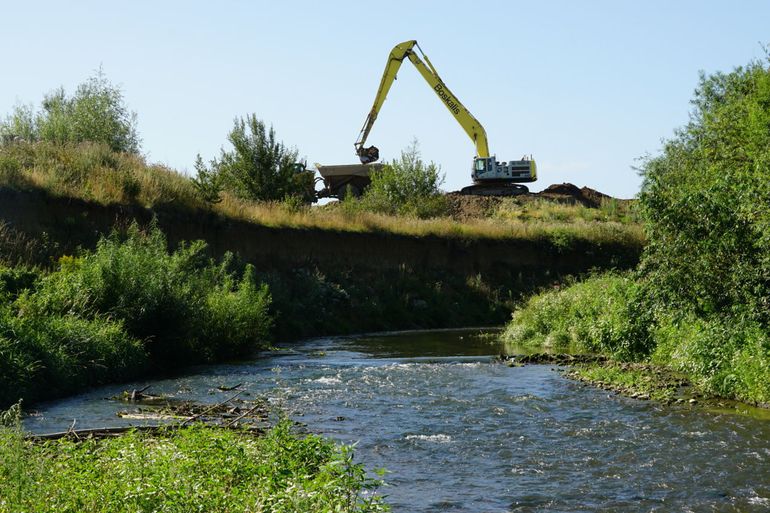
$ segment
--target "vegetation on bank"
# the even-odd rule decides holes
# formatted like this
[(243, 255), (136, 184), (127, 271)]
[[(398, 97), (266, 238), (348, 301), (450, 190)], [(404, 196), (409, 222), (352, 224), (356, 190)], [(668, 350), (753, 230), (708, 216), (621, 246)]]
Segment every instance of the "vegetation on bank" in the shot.
[[(56, 197), (76, 198), (101, 204), (134, 205), (151, 209), (172, 209), (184, 212), (211, 212), (225, 217), (277, 228), (307, 228), (351, 232), (381, 232), (415, 236), (433, 236), (467, 239), (504, 239), (578, 241), (601, 243), (621, 243), (640, 248), (644, 243), (644, 237), (640, 226), (631, 220), (595, 213), (580, 205), (551, 206), (548, 202), (526, 202), (512, 198), (503, 201), (498, 209), (472, 218), (450, 211), (443, 216), (423, 219), (407, 213), (391, 214), (334, 203), (320, 207), (310, 207), (290, 201), (257, 202), (240, 198), (223, 190), (218, 203), (208, 203), (186, 176), (160, 165), (147, 164), (141, 156), (113, 152), (106, 146), (93, 143), (67, 144), (17, 142), (0, 146), (0, 187), (29, 191), (41, 191)], [(517, 218), (509, 212), (523, 210), (526, 215)], [(561, 212), (557, 215), (547, 214), (556, 208)]]
[(648, 240), (639, 268), (633, 274), (598, 276), (558, 291), (550, 291), (534, 297), (515, 314), (504, 336), (515, 343), (575, 345), (585, 350), (603, 352), (623, 361), (653, 362), (683, 373), (707, 393), (757, 403), (770, 403), (770, 194), (770, 70), (767, 62), (754, 62), (728, 73), (702, 76), (693, 101), (691, 121), (666, 143), (662, 155), (648, 160), (643, 167), (644, 184), (640, 204)]
[(129, 110), (125, 104), (120, 88), (110, 83), (100, 68), (97, 73), (78, 86), (75, 93), (69, 97), (63, 88), (59, 88), (46, 95), (41, 103), (41, 108), (37, 111), (30, 105), (20, 105), (4, 120), (0, 122), (0, 142), (6, 144), (18, 141), (37, 142), (41, 141), (58, 144), (89, 142), (103, 145), (115, 152), (139, 153), (140, 141), (137, 130), (137, 114)]
[[(290, 270), (282, 268), (252, 269), (231, 256), (218, 264), (209, 260), (203, 243), (190, 243), (169, 253), (164, 237), (157, 229), (143, 235), (137, 228), (101, 239), (94, 251), (78, 251), (75, 244), (94, 245), (97, 237), (79, 237), (92, 228), (87, 220), (66, 216), (34, 240), (8, 224), (0, 223), (0, 283), (0, 404), (9, 404), (22, 397), (31, 402), (110, 381), (127, 379), (147, 370), (172, 370), (191, 363), (238, 357), (265, 344), (270, 335), (284, 340), (313, 335), (395, 329), (443, 327), (501, 322), (518, 294), (555, 277), (548, 272), (499, 270), (505, 285), (493, 286), (491, 277), (459, 275), (448, 269), (375, 269), (352, 265), (320, 269), (312, 263)], [(372, 186), (362, 199), (312, 208), (297, 200), (300, 187), (291, 166), (298, 153), (278, 142), (275, 133), (253, 115), (237, 119), (228, 139), (233, 147), (207, 165), (198, 159), (198, 177), (192, 179), (162, 166), (148, 164), (139, 152), (135, 115), (124, 105), (121, 91), (99, 74), (79, 87), (72, 98), (60, 90), (46, 97), (40, 112), (20, 106), (0, 124), (0, 188), (31, 191), (45, 197), (73, 198), (101, 204), (131, 205), (190, 219), (199, 214), (246, 221), (268, 226), (445, 237), (457, 239), (504, 239), (542, 242), (544, 250), (562, 254), (585, 243), (599, 250), (604, 243), (629, 248), (632, 255), (644, 244), (640, 226), (609, 203), (590, 215), (583, 205), (556, 205), (519, 198), (503, 199), (481, 215), (467, 216), (453, 211), (449, 198), (438, 191), (442, 178), (436, 166), (423, 162), (415, 145), (373, 178)]]
[(75, 441), (66, 439), (42, 443), (25, 440), (20, 429), (0, 426), (0, 513), (20, 511), (106, 513), (147, 511), (162, 512), (244, 512), (267, 511), (291, 513), (301, 511), (370, 512), (389, 511), (379, 496), (373, 493), (381, 483), (367, 476), (362, 466), (353, 462), (352, 450), (316, 436), (301, 437), (291, 433), (289, 422), (283, 422), (262, 436), (220, 428), (193, 426), (158, 434), (132, 432), (117, 438)]
[(355, 212), (374, 212), (388, 215), (426, 219), (446, 216), (448, 212), (448, 203), (440, 188), (445, 178), (438, 167), (434, 162), (426, 163), (421, 158), (418, 142), (415, 138), (407, 149), (403, 150), (399, 158), (385, 164), (382, 168), (371, 173), (371, 183), (360, 198), (346, 198), (342, 206), (349, 215)]
[[(626, 243), (641, 246), (644, 240), (640, 227), (627, 219), (587, 216), (584, 208), (562, 210), (559, 216), (510, 215), (470, 217), (453, 215), (439, 187), (443, 179), (436, 165), (422, 162), (415, 144), (373, 177), (372, 185), (363, 200), (312, 208), (307, 205), (313, 186), (311, 173), (295, 173), (298, 151), (279, 141), (274, 130), (253, 114), (237, 118), (227, 137), (229, 146), (207, 164), (199, 155), (195, 165), (196, 176), (191, 178), (159, 164), (148, 164), (140, 154), (136, 115), (126, 106), (121, 89), (109, 82), (101, 71), (79, 86), (71, 97), (61, 88), (46, 95), (38, 112), (31, 106), (19, 106), (0, 123), (0, 187), (41, 191), (54, 196), (76, 198), (103, 204), (135, 205), (151, 209), (166, 208), (190, 211), (210, 211), (225, 217), (274, 227), (311, 228), (358, 232), (383, 232), (419, 236), (543, 240)], [(508, 211), (516, 211), (521, 203), (511, 200)]]
[(157, 228), (145, 233), (133, 225), (124, 238), (116, 234), (101, 240), (95, 250), (60, 258), (54, 271), (46, 272), (21, 267), (0, 269), (0, 405), (12, 404), (22, 398), (29, 401), (75, 392), (86, 387), (138, 376), (148, 370), (170, 371), (192, 363), (205, 362), (246, 355), (266, 344), (272, 320), (269, 310), (271, 299), (266, 286), (258, 282), (254, 269), (247, 265), (242, 272), (234, 271), (232, 257), (218, 263), (205, 256), (205, 244), (196, 242), (168, 252), (164, 235)]
[(211, 203), (221, 202), (221, 195), (224, 190), (240, 199), (256, 201), (279, 201), (284, 200), (298, 204), (309, 203), (313, 200), (314, 177), (308, 173), (295, 173), (295, 164), (298, 159), (298, 151), (287, 147), (278, 140), (272, 127), (268, 129), (263, 121), (259, 120), (253, 113), (243, 118), (236, 118), (233, 129), (229, 133), (227, 138), (232, 150), (221, 149), (220, 159), (213, 159), (207, 166), (198, 154), (196, 161), (197, 176), (191, 179), (193, 184), (203, 199)]

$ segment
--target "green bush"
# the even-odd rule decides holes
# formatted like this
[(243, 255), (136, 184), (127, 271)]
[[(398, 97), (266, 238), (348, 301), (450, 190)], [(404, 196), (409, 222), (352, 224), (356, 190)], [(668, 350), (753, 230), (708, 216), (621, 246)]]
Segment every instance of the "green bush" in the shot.
[(227, 190), (244, 199), (263, 201), (281, 201), (288, 197), (298, 197), (307, 202), (313, 201), (314, 193), (314, 178), (311, 172), (297, 172), (295, 165), (298, 157), (298, 150), (287, 148), (283, 143), (278, 141), (273, 128), (268, 129), (263, 121), (250, 114), (243, 118), (236, 118), (232, 129), (227, 137), (232, 149), (228, 151), (222, 148), (219, 160), (215, 159), (211, 161), (210, 166), (205, 165), (199, 155), (196, 160), (197, 177), (191, 179), (202, 197), (211, 202), (218, 202), (220, 190)]
[[(144, 341), (151, 356), (158, 363), (181, 363), (215, 359), (226, 356), (243, 355), (265, 343), (270, 325), (267, 312), (271, 299), (266, 287), (256, 284), (253, 271), (249, 267), (240, 279), (228, 268), (230, 260), (216, 266), (205, 254), (205, 244), (201, 241), (186, 245), (169, 254), (165, 237), (156, 227), (145, 233), (133, 224), (125, 238), (116, 233), (99, 241), (96, 250), (81, 257), (61, 260), (61, 270), (44, 278), (38, 292), (25, 299), (25, 305), (34, 310), (47, 314), (73, 313), (88, 318), (105, 315), (123, 322), (128, 333)], [(227, 326), (228, 318), (235, 324)]]
[(644, 181), (639, 210), (645, 223), (648, 241), (636, 276), (608, 287), (617, 277), (595, 278), (560, 291), (533, 298), (525, 308), (515, 313), (506, 334), (510, 340), (544, 344), (551, 340), (628, 359), (646, 358), (685, 373), (708, 393), (762, 403), (770, 402), (770, 70), (765, 62), (754, 62), (726, 74), (702, 75), (693, 101), (694, 107), (690, 122), (666, 142), (662, 155), (647, 160), (642, 169)]
[(446, 215), (448, 206), (446, 200), (440, 190), (444, 178), (439, 169), (434, 163), (426, 164), (421, 158), (418, 144), (416, 139), (407, 149), (401, 152), (400, 158), (371, 173), (371, 184), (366, 190), (359, 204), (367, 210), (389, 214), (399, 214), (425, 218)]
[(707, 319), (691, 314), (675, 314), (662, 315), (656, 322), (654, 336), (657, 346), (652, 357), (653, 362), (665, 365), (687, 374), (704, 390), (715, 395), (731, 397), (755, 403), (770, 403), (770, 336), (757, 322), (748, 320), (739, 321), (731, 317), (711, 317)]
[(85, 319), (72, 315), (39, 315), (32, 313), (18, 312), (7, 303), (0, 313), (0, 405), (8, 405), (22, 398), (33, 401), (54, 395), (62, 395), (80, 390), (86, 387), (128, 378), (144, 370), (147, 361), (142, 343), (126, 333), (121, 323), (101, 317)]
[(42, 110), (36, 113), (28, 106), (20, 106), (4, 121), (0, 125), (0, 134), (2, 142), (7, 143), (22, 140), (29, 142), (44, 141), (59, 143), (77, 143), (85, 141), (104, 144), (113, 151), (120, 152), (139, 153), (139, 139), (136, 128), (136, 114), (128, 110), (124, 103), (122, 91), (108, 81), (100, 68), (97, 73), (79, 86), (73, 96), (69, 97), (62, 87), (46, 95), (42, 103)]
[(520, 308), (514, 311), (512, 318), (503, 335), (504, 339), (513, 347), (543, 347), (561, 350), (572, 350), (610, 354), (622, 360), (639, 360), (648, 355), (652, 349), (647, 329), (647, 324), (652, 314), (642, 299), (639, 287), (631, 277), (626, 275), (606, 274), (590, 278), (562, 289), (547, 291), (532, 297)]
[(152, 366), (169, 370), (191, 363), (212, 361), (245, 355), (266, 345), (272, 324), (269, 312), (271, 298), (266, 285), (258, 283), (253, 268), (248, 265), (240, 276), (234, 271), (231, 257), (217, 264), (205, 256), (205, 244), (196, 242), (169, 253), (164, 235), (155, 227), (144, 233), (134, 224), (124, 238), (116, 233), (99, 241), (96, 250), (77, 257), (61, 257), (58, 270), (45, 275), (25, 269), (0, 268), (0, 406), (22, 399), (33, 400), (76, 391), (84, 387), (137, 376)]
[(642, 269), (663, 300), (693, 311), (698, 316), (721, 314), (737, 307), (766, 327), (770, 326), (770, 193), (770, 72), (766, 63), (755, 62), (726, 74), (702, 75), (693, 103), (695, 107), (690, 122), (666, 143), (662, 155), (647, 161), (643, 167), (644, 184), (640, 202), (650, 244), (643, 257)]

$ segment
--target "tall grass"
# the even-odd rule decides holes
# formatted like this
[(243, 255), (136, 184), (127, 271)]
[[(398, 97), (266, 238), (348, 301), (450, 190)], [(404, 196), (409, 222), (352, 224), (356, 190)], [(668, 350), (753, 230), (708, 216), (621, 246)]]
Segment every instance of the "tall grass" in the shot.
[(500, 220), (549, 223), (599, 223), (606, 222), (626, 224), (639, 222), (638, 214), (632, 201), (612, 198), (604, 198), (597, 208), (591, 208), (576, 202), (562, 202), (539, 198), (527, 198), (504, 199), (491, 211), (490, 216)]
[(380, 483), (368, 477), (361, 464), (353, 463), (352, 451), (316, 436), (301, 437), (291, 433), (287, 421), (260, 437), (221, 429), (195, 426), (159, 435), (149, 435), (136, 432), (114, 439), (74, 441), (64, 440), (41, 444), (23, 440), (20, 430), (0, 427), (0, 513), (14, 513), (24, 511), (47, 512), (117, 513), (126, 512), (249, 512), (264, 511), (291, 513), (303, 511), (366, 512), (389, 511), (380, 496), (372, 495)]
[(474, 238), (550, 240), (555, 234), (577, 240), (630, 243), (640, 247), (645, 240), (639, 225), (626, 222), (617, 217), (592, 218), (582, 210), (564, 210), (566, 219), (536, 214), (549, 206), (546, 202), (536, 208), (528, 207), (528, 214), (520, 216), (502, 213), (494, 217), (458, 220), (449, 216), (426, 219), (411, 216), (382, 214), (338, 205), (299, 208), (279, 202), (252, 202), (224, 192), (219, 203), (211, 204), (205, 200), (186, 176), (162, 166), (149, 164), (140, 156), (112, 152), (108, 147), (96, 144), (62, 145), (20, 142), (0, 146), (0, 185), (25, 190), (43, 190), (55, 196), (78, 198), (103, 204), (134, 204), (149, 208), (170, 206), (174, 208), (212, 211), (223, 216), (273, 227), (304, 228), (359, 232), (385, 232), (415, 236), (436, 236), (458, 238)]
[(530, 297), (523, 307), (514, 311), (512, 318), (503, 334), (504, 339), (514, 345), (610, 354), (622, 360), (638, 360), (649, 355), (648, 337), (644, 327), (645, 318), (641, 310), (638, 287), (633, 278), (625, 274), (607, 273)]

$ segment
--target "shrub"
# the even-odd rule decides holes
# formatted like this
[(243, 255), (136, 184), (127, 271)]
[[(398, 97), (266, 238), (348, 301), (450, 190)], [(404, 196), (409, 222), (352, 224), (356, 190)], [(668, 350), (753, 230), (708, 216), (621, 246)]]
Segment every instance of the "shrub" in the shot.
[(147, 361), (141, 342), (126, 333), (121, 323), (108, 320), (101, 316), (85, 319), (72, 315), (41, 315), (31, 312), (17, 312), (6, 303), (0, 315), (0, 405), (8, 405), (23, 398), (31, 402), (52, 395), (61, 395), (79, 390), (85, 387), (125, 379), (142, 371)]
[(232, 146), (232, 150), (222, 149), (219, 160), (213, 160), (208, 168), (199, 156), (196, 162), (197, 177), (193, 179), (197, 189), (209, 201), (216, 201), (222, 189), (227, 190), (244, 199), (263, 201), (279, 201), (292, 196), (299, 197), (308, 202), (312, 201), (314, 194), (314, 183), (312, 173), (296, 171), (297, 150), (288, 148), (283, 143), (278, 141), (273, 128), (268, 129), (263, 121), (250, 114), (243, 118), (236, 118), (232, 129), (228, 135), (228, 140)]
[(256, 276), (253, 267), (249, 265), (244, 272), (242, 279), (238, 282), (230, 275), (225, 276), (222, 283), (212, 289), (207, 295), (201, 335), (210, 351), (219, 358), (242, 355), (255, 348), (255, 342), (267, 340), (272, 323), (268, 310), (271, 300), (267, 285), (257, 283)]
[(440, 216), (447, 214), (447, 203), (439, 188), (444, 179), (435, 163), (425, 164), (421, 158), (418, 144), (416, 140), (407, 149), (402, 151), (400, 158), (371, 173), (371, 183), (362, 197), (361, 204), (365, 209), (388, 214), (403, 214), (423, 218)]
[(629, 275), (606, 274), (590, 278), (562, 289), (547, 291), (532, 297), (520, 308), (514, 311), (512, 318), (503, 335), (504, 339), (512, 346), (547, 347), (565, 350), (576, 350), (609, 354), (624, 360), (638, 360), (648, 356), (652, 349), (646, 326), (653, 313), (645, 303), (639, 287)]
[[(151, 357), (159, 364), (180, 364), (245, 354), (265, 342), (270, 326), (267, 310), (270, 303), (269, 292), (255, 282), (252, 270), (248, 269), (240, 279), (229, 268), (231, 261), (227, 259), (217, 266), (205, 254), (205, 244), (199, 241), (179, 248), (169, 254), (165, 237), (156, 227), (142, 233), (134, 224), (124, 239), (116, 233), (99, 241), (95, 252), (60, 260), (60, 270), (45, 277), (36, 293), (24, 297), (20, 300), (28, 310), (50, 315), (72, 314), (89, 318), (105, 315), (123, 322), (128, 333), (144, 341)], [(227, 326), (228, 319), (232, 319), (233, 325)]]
[(46, 95), (42, 103), (42, 110), (36, 114), (30, 106), (19, 106), (0, 126), (0, 134), (4, 143), (12, 142), (19, 139), (27, 141), (47, 141), (57, 143), (75, 143), (87, 141), (104, 144), (114, 151), (119, 152), (139, 153), (139, 139), (136, 128), (136, 115), (125, 106), (122, 91), (108, 81), (101, 69), (97, 73), (79, 86), (72, 98), (68, 96), (62, 87)]
[(596, 285), (615, 278), (592, 279), (558, 292), (533, 298), (523, 310), (515, 312), (506, 334), (509, 339), (546, 343), (550, 338), (600, 350), (620, 358), (648, 358), (683, 372), (708, 392), (755, 402), (768, 402), (770, 395), (770, 73), (767, 63), (754, 62), (726, 74), (702, 75), (693, 101), (694, 107), (690, 122), (665, 143), (662, 155), (646, 160), (642, 169), (644, 181), (640, 204), (649, 242), (634, 280), (617, 287), (597, 289)]
[(666, 143), (662, 155), (648, 160), (643, 167), (644, 184), (640, 202), (650, 244), (643, 257), (642, 270), (654, 284), (662, 299), (694, 311), (697, 316), (708, 316), (725, 312), (737, 307), (748, 306), (744, 312), (768, 327), (770, 323), (770, 170), (770, 71), (766, 63), (754, 62), (726, 74), (702, 75), (693, 101), (694, 107), (690, 122)]

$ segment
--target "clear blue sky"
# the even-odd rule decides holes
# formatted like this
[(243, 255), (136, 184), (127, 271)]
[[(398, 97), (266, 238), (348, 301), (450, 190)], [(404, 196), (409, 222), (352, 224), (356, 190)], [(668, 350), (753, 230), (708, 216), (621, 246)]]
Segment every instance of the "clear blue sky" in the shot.
[[(18, 103), (39, 103), (43, 94), (61, 85), (71, 92), (101, 65), (110, 81), (122, 87), (128, 107), (137, 112), (143, 150), (150, 160), (190, 173), (197, 152), (207, 160), (217, 155), (235, 116), (253, 113), (274, 126), (280, 139), (297, 149), (310, 163), (337, 164), (357, 162), (352, 146), (373, 100), (389, 50), (398, 42), (416, 38), (448, 85), (487, 129), (491, 151), (504, 161), (532, 153), (538, 162), (540, 178), (532, 190), (567, 181), (626, 198), (638, 193), (640, 179), (632, 168), (640, 156), (658, 153), (662, 140), (687, 120), (698, 71), (725, 71), (764, 55), (761, 44), (770, 43), (770, 2), (662, 1), (484, 1), (411, 1), (377, 2), (149, 2), (5, 2), (2, 8), (3, 77), (0, 81), (0, 111), (4, 116)], [(384, 159), (394, 158), (416, 136), (425, 159), (440, 163), (449, 191), (468, 185), (474, 146), (409, 63), (404, 65), (368, 141), (378, 146)]]

